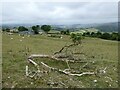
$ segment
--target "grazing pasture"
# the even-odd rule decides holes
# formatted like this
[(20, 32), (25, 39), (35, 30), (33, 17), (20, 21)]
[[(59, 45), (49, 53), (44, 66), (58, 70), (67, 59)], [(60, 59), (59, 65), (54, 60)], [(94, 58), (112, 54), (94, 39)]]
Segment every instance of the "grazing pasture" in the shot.
[[(2, 84), (3, 88), (41, 88), (45, 87), (50, 88), (57, 88), (55, 87), (62, 88), (64, 87), (77, 88), (117, 88), (118, 86), (118, 75), (117, 71), (118, 59), (118, 42), (116, 41), (105, 40), (96, 38), (92, 38), (86, 37), (86, 38), (82, 40), (82, 49), (80, 45), (75, 48), (70, 49), (72, 50), (76, 50), (85, 53), (87, 59), (86, 60), (91, 62), (86, 65), (85, 68), (81, 68), (86, 64), (82, 63), (69, 63), (70, 67), (73, 69), (80, 71), (97, 71), (96, 75), (84, 75), (79, 77), (75, 76), (69, 76), (62, 73), (56, 72), (51, 71), (50, 73), (46, 74), (42, 74), (42, 76), (38, 78), (30, 78), (25, 75), (25, 71), (26, 65), (28, 65), (27, 57), (32, 54), (42, 54), (53, 55), (53, 53), (60, 50), (63, 46), (71, 44), (73, 42), (70, 40), (70, 36), (66, 35), (64, 35), (60, 38), (48, 37), (48, 36), (43, 34), (43, 35), (20, 36), (16, 34), (9, 35), (3, 32), (2, 37), (2, 65)], [(63, 69), (67, 68), (67, 66), (65, 62), (52, 60), (50, 59), (42, 58), (44, 59), (37, 58), (35, 59), (34, 59), (40, 66), (42, 69), (42, 66), (39, 62), (43, 62), (52, 67)], [(29, 66), (31, 70), (33, 69), (34, 71), (34, 67), (33, 65), (29, 65)], [(103, 73), (102, 69), (103, 70), (105, 71)], [(85, 59), (80, 59), (83, 60)]]

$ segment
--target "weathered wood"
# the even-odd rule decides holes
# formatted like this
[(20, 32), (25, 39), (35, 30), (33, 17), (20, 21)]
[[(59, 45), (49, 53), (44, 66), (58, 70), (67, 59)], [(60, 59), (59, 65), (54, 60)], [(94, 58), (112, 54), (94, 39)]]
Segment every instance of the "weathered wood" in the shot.
[(70, 70), (70, 66), (67, 59), (66, 61), (67, 65)]
[(38, 64), (31, 59), (28, 59), (30, 63), (31, 62), (33, 65), (37, 66)]
[(37, 57), (44, 58), (49, 58), (50, 56), (49, 55), (39, 54), (33, 54), (28, 57), (29, 58)]
[(30, 75), (28, 73), (28, 66), (26, 66), (26, 76)]
[(74, 43), (63, 47), (57, 52), (54, 53), (54, 55), (62, 52), (65, 48), (68, 49), (70, 47), (80, 45), (78, 43)]
[(72, 74), (71, 72), (67, 72), (66, 69), (64, 70), (59, 69), (51, 67), (46, 64), (42, 62), (41, 63), (41, 64), (50, 69), (55, 70), (59, 72), (61, 72), (67, 75), (76, 76), (88, 75), (92, 75), (96, 73), (93, 72), (84, 72), (80, 74)]
[[(82, 63), (86, 63), (87, 61), (74, 60), (70, 60), (65, 58), (64, 59), (55, 57), (55, 56), (48, 55), (40, 54), (33, 54), (29, 56), (28, 59), (28, 60), (34, 58), (48, 58), (53, 60), (62, 61), (67, 61), (72, 63), (76, 63), (74, 62), (79, 63), (79, 62)], [(89, 60), (89, 62), (90, 62), (90, 61)]]
[[(74, 74), (70, 72), (70, 67), (68, 63), (69, 62), (75, 63), (78, 62), (76, 63), (81, 62), (79, 63), (83, 62), (82, 63), (86, 63), (86, 64), (82, 67), (84, 68), (88, 63), (85, 62), (88, 62), (86, 61), (81, 61), (73, 60), (69, 60), (65, 58), (58, 58), (53, 55), (54, 56), (50, 55), (38, 54), (33, 54), (28, 57), (28, 61), (37, 67), (38, 71), (36, 72), (40, 72), (39, 67), (39, 66), (35, 61), (34, 63), (33, 58), (48, 58), (53, 60), (62, 61), (66, 62), (68, 67), (68, 69), (63, 70), (56, 68), (51, 67), (46, 64), (42, 62), (41, 63), (42, 65), (54, 71), (57, 71), (63, 73), (67, 75), (76, 76), (88, 75), (92, 75), (96, 73), (93, 72), (85, 72), (78, 74), (80, 73)], [(26, 65), (26, 76), (30, 75), (29, 74), (28, 72), (28, 68)], [(36, 75), (34, 74), (35, 75), (31, 76), (29, 77), (33, 77)], [(72, 45), (71, 44), (71, 46), (72, 46)], [(69, 47), (69, 46), (68, 45), (68, 47)]]

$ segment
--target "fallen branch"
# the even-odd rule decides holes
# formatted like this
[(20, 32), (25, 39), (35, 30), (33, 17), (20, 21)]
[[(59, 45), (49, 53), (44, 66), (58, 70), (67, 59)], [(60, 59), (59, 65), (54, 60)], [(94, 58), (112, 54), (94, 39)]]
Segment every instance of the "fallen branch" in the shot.
[(60, 84), (64, 86), (67, 86), (61, 81), (60, 80)]
[[(96, 74), (94, 72), (84, 72), (80, 74), (74, 74), (70, 72), (70, 67), (69, 65), (68, 62), (73, 62), (74, 63), (74, 62), (83, 62), (83, 63), (86, 63), (83, 67), (85, 67), (88, 63), (85, 62), (88, 62), (88, 61), (77, 61), (77, 60), (68, 60), (68, 59), (62, 59), (61, 58), (60, 59), (54, 56), (50, 56), (50, 55), (43, 55), (43, 54), (33, 54), (28, 57), (28, 61), (33, 64), (33, 65), (37, 67), (38, 71), (34, 75), (30, 76), (28, 72), (28, 66), (26, 66), (26, 76), (34, 77), (37, 73), (41, 71), (39, 70), (39, 65), (36, 62), (33, 61), (33, 58), (49, 58), (49, 59), (57, 60), (57, 61), (65, 61), (67, 63), (68, 69), (62, 70), (57, 68), (53, 68), (53, 67), (48, 66), (48, 65), (42, 62), (41, 63), (44, 66), (52, 70), (57, 71), (66, 74), (66, 75), (71, 75), (72, 76), (92, 75), (92, 74)], [(89, 62), (90, 62), (90, 61)]]
[(39, 67), (39, 65), (31, 59), (29, 57), (28, 61), (37, 67), (38, 71), (36, 72), (40, 72)]
[(54, 53), (54, 55), (62, 52), (65, 48), (68, 49), (70, 47), (75, 46), (80, 44), (77, 43), (73, 43), (75, 44), (71, 44), (67, 46), (62, 47), (59, 51)]
[(51, 67), (46, 64), (42, 62), (41, 63), (41, 64), (50, 69), (55, 70), (59, 72), (61, 72), (67, 75), (76, 76), (88, 75), (92, 75), (96, 73), (93, 72), (84, 72), (80, 74), (73, 74), (70, 72), (66, 72), (66, 68), (65, 70), (63, 70)]
[(49, 55), (37, 54), (33, 54), (28, 57), (29, 58), (37, 57), (44, 58), (49, 58), (50, 56)]
[(37, 66), (38, 64), (31, 59), (28, 59), (30, 63), (31, 62), (33, 65)]
[(67, 59), (66, 61), (67, 65), (70, 70), (70, 66)]
[(88, 64), (87, 62), (86, 64), (82, 66), (82, 68), (86, 67)]
[[(88, 61), (80, 61), (80, 60), (69, 60), (69, 59), (65, 59), (66, 58), (62, 59), (62, 58), (58, 58), (54, 56), (50, 56), (50, 55), (44, 55), (44, 54), (33, 54), (28, 57), (28, 61), (29, 61), (34, 64), (34, 62), (31, 62), (32, 58), (48, 58), (53, 60), (57, 60), (57, 61), (68, 61), (68, 62), (75, 63), (75, 62), (77, 63), (80, 62), (80, 63), (85, 63), (88, 62)], [(89, 61), (90, 62), (90, 61)], [(92, 61), (91, 62), (92, 62)]]
[(28, 73), (28, 66), (26, 66), (26, 76), (30, 75)]
[(80, 74), (69, 74), (73, 76), (77, 76), (88, 75), (92, 75), (96, 73), (93, 72), (84, 72)]

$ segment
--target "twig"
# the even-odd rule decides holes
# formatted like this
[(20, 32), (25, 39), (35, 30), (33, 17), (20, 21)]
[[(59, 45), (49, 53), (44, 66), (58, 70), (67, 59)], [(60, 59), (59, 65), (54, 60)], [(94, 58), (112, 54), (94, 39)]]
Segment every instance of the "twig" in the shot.
[(28, 73), (28, 66), (26, 66), (26, 76), (30, 75)]
[(85, 65), (84, 64), (82, 68), (86, 67), (88, 64), (87, 62)]
[(70, 70), (70, 67), (68, 63), (68, 60), (66, 60), (67, 65)]

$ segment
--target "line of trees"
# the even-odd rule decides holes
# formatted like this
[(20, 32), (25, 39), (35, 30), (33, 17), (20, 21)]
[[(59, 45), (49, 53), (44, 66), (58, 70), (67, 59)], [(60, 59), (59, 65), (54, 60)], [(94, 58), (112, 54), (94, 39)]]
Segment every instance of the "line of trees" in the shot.
[[(41, 29), (46, 33), (47, 33), (51, 30), (51, 26), (49, 25), (42, 25), (41, 27), (38, 25), (33, 26), (31, 27), (34, 33), (35, 34), (39, 34), (39, 30)], [(29, 31), (29, 29), (23, 26), (20, 26), (17, 28), (19, 32), (25, 31)], [(10, 28), (2, 28), (2, 31), (10, 32)]]
[(64, 35), (70, 35), (70, 33), (69, 29), (65, 30), (62, 30), (60, 33)]
[(95, 37), (108, 40), (115, 40), (120, 41), (120, 33), (112, 32), (114, 33), (110, 33), (104, 32), (106, 33), (101, 33), (99, 30), (97, 33), (93, 32), (91, 33), (89, 32), (83, 33), (83, 36), (94, 37)]
[(49, 25), (42, 25), (41, 27), (38, 25), (34, 26), (32, 26), (32, 30), (34, 31), (34, 34), (39, 34), (39, 29), (42, 29), (46, 34), (51, 30), (51, 26)]
[(2, 31), (10, 32), (10, 29), (8, 28), (2, 28)]
[(18, 29), (18, 31), (28, 31), (28, 29), (27, 28), (23, 26), (19, 26)]
[(50, 30), (51, 30), (51, 26), (49, 25), (42, 25), (41, 27), (38, 25), (34, 26), (32, 26), (32, 30), (34, 31), (34, 34), (39, 34), (39, 30), (42, 29), (47, 35)]
[[(120, 41), (120, 33), (114, 32), (110, 33), (104, 32), (106, 33), (101, 33), (99, 30), (97, 33), (93, 32), (89, 33), (91, 32), (86, 32), (82, 34), (82, 36), (93, 37), (95, 37), (108, 40), (115, 40)], [(35, 34), (39, 34), (39, 30), (42, 29), (47, 35), (50, 30), (51, 30), (51, 26), (49, 25), (42, 25), (41, 27), (38, 25), (34, 26), (31, 27), (34, 33)], [(29, 31), (28, 28), (27, 28), (23, 26), (19, 26), (18, 29), (19, 32), (24, 31)], [(67, 29), (68, 30), (63, 30), (62, 29), (61, 34), (66, 35), (70, 35), (70, 31)], [(10, 32), (10, 29), (8, 28), (3, 28), (2, 31)]]

